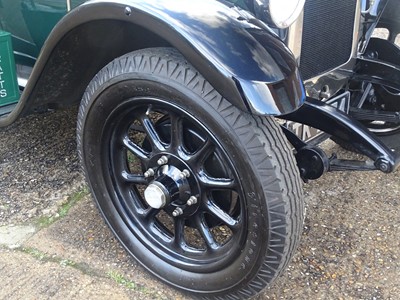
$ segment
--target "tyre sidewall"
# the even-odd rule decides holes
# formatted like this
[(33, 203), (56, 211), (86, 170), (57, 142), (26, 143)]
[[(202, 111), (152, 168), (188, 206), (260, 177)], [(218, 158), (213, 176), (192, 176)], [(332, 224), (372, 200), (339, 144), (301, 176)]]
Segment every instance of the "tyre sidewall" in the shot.
[[(81, 135), (82, 146), (80, 150), (82, 154), (88, 179), (97, 204), (109, 225), (128, 252), (159, 278), (187, 291), (220, 293), (233, 287), (238, 290), (247, 285), (258, 272), (267, 257), (270, 238), (268, 230), (270, 218), (265, 194), (255, 171), (256, 167), (250, 159), (240, 138), (232, 129), (230, 125), (213, 106), (203, 100), (201, 96), (180, 83), (163, 77), (140, 73), (130, 73), (115, 76), (110, 80), (95, 88), (88, 89), (87, 98), (88, 103), (84, 114)], [(120, 218), (111, 196), (115, 192), (106, 188), (109, 184), (103, 177), (107, 166), (101, 161), (103, 144), (102, 137), (105, 128), (101, 125), (106, 123), (107, 117), (118, 105), (122, 104), (130, 98), (139, 96), (147, 96), (158, 97), (169, 101), (184, 109), (208, 128), (218, 139), (222, 148), (228, 153), (239, 173), (244, 190), (247, 219), (247, 236), (242, 252), (232, 264), (217, 272), (204, 274), (186, 271), (168, 264), (161, 259), (152, 251), (143, 245)], [(280, 255), (276, 254), (276, 263), (270, 262), (271, 270), (278, 269), (280, 262)]]

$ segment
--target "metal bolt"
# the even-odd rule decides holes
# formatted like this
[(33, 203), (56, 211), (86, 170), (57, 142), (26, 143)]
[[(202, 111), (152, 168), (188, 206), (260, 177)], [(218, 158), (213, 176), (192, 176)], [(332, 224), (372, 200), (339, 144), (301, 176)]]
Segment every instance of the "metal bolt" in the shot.
[(382, 172), (388, 172), (389, 170), (389, 165), (387, 163), (383, 162), (382, 161), (379, 165), (379, 167)]
[(144, 177), (146, 178), (154, 176), (155, 173), (154, 170), (150, 168), (151, 169), (149, 169), (144, 173)]
[(331, 94), (330, 91), (330, 87), (328, 85), (324, 85), (326, 86), (323, 86), (320, 92), (320, 98), (325, 99), (326, 99), (330, 98)]
[(128, 16), (130, 16), (132, 12), (131, 8), (129, 7), (125, 7), (125, 14)]
[(372, 87), (369, 93), (370, 96), (373, 96), (375, 93), (374, 87), (373, 89)]
[(178, 207), (173, 211), (172, 215), (175, 217), (176, 217), (183, 214), (183, 210), (179, 207)]
[(158, 158), (157, 164), (160, 166), (164, 165), (168, 163), (168, 158), (166, 156), (162, 156), (159, 160)]
[(186, 169), (182, 171), (179, 175), (180, 178), (182, 179), (190, 177), (190, 172)]
[(197, 202), (198, 201), (196, 196), (192, 196), (188, 199), (187, 204), (189, 206), (196, 204)]

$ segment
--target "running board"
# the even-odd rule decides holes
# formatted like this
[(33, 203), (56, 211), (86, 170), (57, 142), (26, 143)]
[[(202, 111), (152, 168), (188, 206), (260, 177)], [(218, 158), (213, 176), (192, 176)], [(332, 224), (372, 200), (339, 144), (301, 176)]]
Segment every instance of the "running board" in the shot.
[(8, 105), (4, 106), (1, 106), (0, 109), (0, 117), (7, 115), (13, 111), (16, 106), (16, 103)]

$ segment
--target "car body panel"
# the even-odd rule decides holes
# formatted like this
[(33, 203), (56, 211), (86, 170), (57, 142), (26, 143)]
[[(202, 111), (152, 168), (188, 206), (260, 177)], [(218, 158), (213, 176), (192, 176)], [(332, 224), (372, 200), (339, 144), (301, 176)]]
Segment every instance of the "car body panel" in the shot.
[(14, 49), (17, 63), (33, 66), (36, 58), (39, 54), (41, 48), (53, 28), (57, 23), (67, 12), (65, 0), (0, 0), (0, 29), (12, 33)]
[[(253, 24), (244, 18), (240, 12), (216, 1), (210, 0), (197, 1), (163, 0), (140, 1), (136, 0), (102, 1), (96, 0), (86, 2), (74, 9), (59, 21), (43, 46), (30, 78), (19, 103), (25, 112), (29, 112), (35, 107), (52, 102), (46, 94), (58, 96), (64, 95), (72, 89), (80, 91), (69, 99), (72, 104), (79, 101), (88, 82), (88, 78), (78, 81), (82, 84), (77, 88), (75, 79), (67, 77), (77, 75), (76, 71), (69, 72), (68, 68), (76, 68), (70, 65), (63, 68), (52, 65), (57, 59), (56, 55), (64, 55), (64, 61), (67, 56), (71, 64), (76, 64), (73, 59), (84, 55), (88, 66), (84, 68), (93, 76), (106, 64), (116, 57), (130, 51), (149, 46), (171, 46), (177, 48), (222, 95), (239, 108), (258, 114), (269, 114), (278, 115), (291, 112), (299, 107), (305, 99), (304, 89), (297, 68), (297, 64), (291, 52), (279, 38), (272, 31)], [(59, 7), (35, 5), (42, 10), (35, 12), (31, 12), (31, 16), (49, 13), (53, 17), (48, 19), (47, 27), (51, 25), (66, 8), (66, 3), (60, 2)], [(39, 49), (44, 37), (38, 35), (34, 35), (25, 30), (26, 41), (34, 45)], [(113, 36), (103, 36), (102, 26), (115, 26)], [(120, 45), (131, 38), (135, 40), (135, 35), (140, 36), (141, 40), (136, 39), (136, 45)], [(153, 43), (147, 40), (142, 32), (151, 34), (157, 41)], [(93, 53), (99, 54), (99, 63), (87, 62), (93, 58)], [(77, 41), (75, 37), (81, 38), (82, 30), (86, 30), (86, 41)], [(59, 89), (62, 79), (65, 85), (74, 84)], [(99, 24), (98, 31), (94, 30), (93, 23)], [(119, 50), (109, 49), (114, 44)], [(78, 0), (70, 5), (78, 6)], [(20, 1), (21, 6), (26, 1)]]

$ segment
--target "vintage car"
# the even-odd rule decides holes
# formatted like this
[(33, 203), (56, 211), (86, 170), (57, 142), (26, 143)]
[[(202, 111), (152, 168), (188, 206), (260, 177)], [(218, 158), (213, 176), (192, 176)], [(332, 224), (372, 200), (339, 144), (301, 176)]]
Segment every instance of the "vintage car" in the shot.
[[(77, 121), (78, 153), (93, 196), (108, 225), (127, 251), (149, 271), (163, 281), (181, 290), (203, 298), (240, 299), (254, 296), (274, 281), (288, 264), (300, 239), (304, 216), (302, 181), (318, 178), (328, 171), (345, 170), (379, 170), (388, 174), (399, 167), (400, 103), (400, 50), (395, 42), (400, 30), (400, 1), (396, 0), (219, 0), (0, 0), (0, 127), (6, 127), (25, 115), (76, 105), (80, 106)], [(346, 160), (327, 155), (317, 144), (326, 137), (365, 156), (365, 161)], [(372, 37), (375, 28), (384, 28), (386, 39)]]

